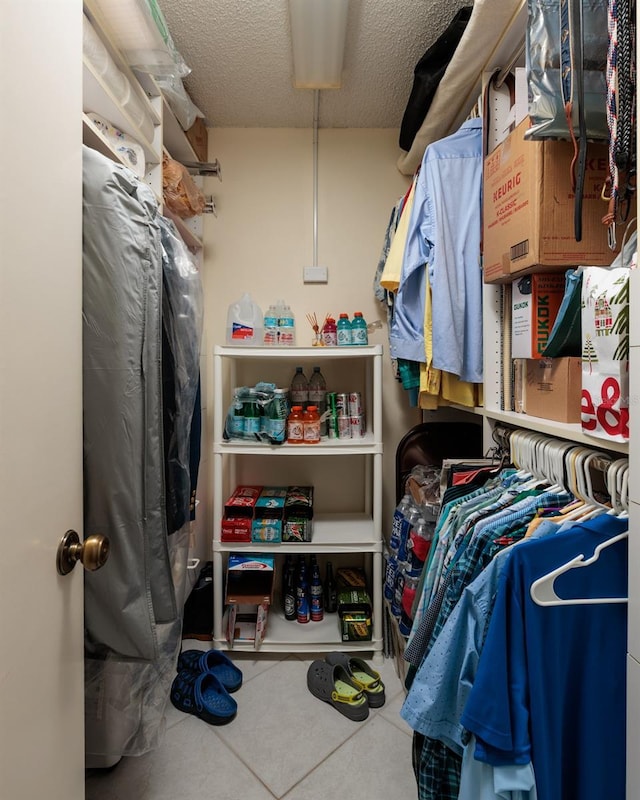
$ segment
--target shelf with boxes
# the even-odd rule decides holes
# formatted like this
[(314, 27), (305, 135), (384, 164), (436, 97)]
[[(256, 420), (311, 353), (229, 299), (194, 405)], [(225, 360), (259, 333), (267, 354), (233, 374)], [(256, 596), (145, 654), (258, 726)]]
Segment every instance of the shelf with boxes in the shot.
[[(332, 562), (320, 563), (313, 557), (308, 565), (305, 556), (299, 554), (298, 559), (283, 561), (277, 555), (261, 553), (229, 553), (224, 593), (225, 605), (222, 626), (226, 646), (232, 649), (274, 652), (318, 652), (335, 650), (345, 645), (351, 650), (377, 650), (374, 644), (372, 602), (364, 570), (357, 566), (338, 567), (329, 590), (321, 584), (320, 573), (334, 576)], [(317, 581), (310, 575), (301, 580), (310, 584), (310, 594), (301, 602), (302, 592), (298, 578), (302, 570), (317, 575)], [(332, 608), (327, 609), (317, 598), (331, 595)]]
[[(214, 642), (216, 647), (285, 652), (323, 652), (341, 648), (365, 650), (379, 656), (382, 650), (382, 545), (381, 512), (382, 449), (381, 434), (381, 346), (364, 346), (315, 348), (218, 346), (214, 350), (213, 480)], [(287, 555), (317, 558), (323, 566), (327, 561), (362, 568), (368, 577), (372, 609), (370, 638), (365, 641), (343, 641), (336, 615), (327, 614), (322, 621), (300, 626), (286, 619), (277, 590), (264, 595), (264, 636), (259, 641), (238, 639), (229, 629), (228, 564), (239, 556), (271, 559), (276, 586)], [(343, 389), (361, 395), (364, 410), (365, 430), (354, 438), (322, 438), (317, 444), (275, 444), (258, 440), (225, 439), (225, 422), (235, 389), (267, 380), (278, 386), (288, 386), (298, 365), (310, 366), (320, 364), (329, 388)], [(234, 528), (231, 514), (234, 490), (245, 486), (249, 496), (269, 482), (269, 500), (273, 499), (276, 487), (313, 486), (313, 511), (303, 534), (293, 536), (287, 526), (288, 514), (284, 506), (264, 513), (253, 509), (259, 498), (251, 498), (251, 524), (246, 520)], [(286, 503), (287, 489), (282, 488), (282, 503)]]
[[(560, 306), (565, 314), (572, 280), (583, 268), (603, 275), (616, 257), (623, 237), (618, 229), (618, 250), (610, 250), (607, 229), (601, 222), (607, 207), (600, 194), (607, 176), (607, 147), (603, 142), (589, 142), (585, 179), (581, 241), (576, 241), (574, 227), (574, 192), (571, 185), (570, 168), (574, 150), (570, 141), (527, 140), (528, 116), (503, 139), (494, 138), (495, 147), (485, 156), (483, 192), (483, 260), (484, 416), (488, 433), (495, 421), (622, 453), (629, 451), (623, 434), (607, 437), (595, 433), (596, 417), (606, 415), (611, 397), (600, 385), (591, 390), (596, 374), (607, 367), (593, 366), (602, 355), (595, 353), (606, 337), (599, 337), (592, 348), (593, 370), (584, 368), (588, 345), (579, 293), (573, 307), (573, 317), (565, 317), (562, 348), (544, 350)], [(507, 120), (496, 115), (491, 121), (495, 132), (508, 130)], [(621, 420), (628, 410), (612, 405), (613, 414)], [(618, 395), (625, 395), (622, 378)], [(607, 307), (612, 301), (612, 291), (606, 298)], [(591, 391), (593, 402), (584, 394)]]

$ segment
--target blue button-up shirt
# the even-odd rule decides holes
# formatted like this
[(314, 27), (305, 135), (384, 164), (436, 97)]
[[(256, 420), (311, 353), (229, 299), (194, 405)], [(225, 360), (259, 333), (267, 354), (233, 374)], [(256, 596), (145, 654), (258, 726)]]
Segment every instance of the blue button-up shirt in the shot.
[(482, 120), (475, 119), (465, 122), (457, 132), (432, 144), (426, 149), (416, 187), (396, 304), (395, 320), (390, 335), (391, 356), (424, 362), (424, 295), (426, 287), (425, 264), (428, 268), (432, 294), (433, 367), (458, 375), (464, 381), (482, 382), (482, 278), (480, 258), (482, 165)]

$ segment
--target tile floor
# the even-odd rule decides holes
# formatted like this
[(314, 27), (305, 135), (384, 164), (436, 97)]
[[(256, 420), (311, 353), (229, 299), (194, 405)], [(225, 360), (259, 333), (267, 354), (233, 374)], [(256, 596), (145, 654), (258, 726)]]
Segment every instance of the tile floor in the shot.
[[(198, 800), (209, 798), (221, 800), (329, 800), (344, 798), (351, 800), (413, 800), (418, 795), (411, 765), (411, 731), (398, 714), (405, 696), (392, 659), (386, 659), (378, 669), (385, 683), (387, 701), (381, 709), (372, 710), (366, 722), (354, 723), (326, 704), (313, 697), (306, 687), (306, 674), (313, 657), (234, 654), (234, 661), (243, 670), (244, 684), (234, 696), (238, 703), (238, 716), (227, 726), (211, 726), (168, 705), (166, 735), (160, 749), (139, 758), (125, 758), (112, 770), (86, 778), (86, 800)], [(204, 647), (203, 643), (186, 641), (183, 647)]]

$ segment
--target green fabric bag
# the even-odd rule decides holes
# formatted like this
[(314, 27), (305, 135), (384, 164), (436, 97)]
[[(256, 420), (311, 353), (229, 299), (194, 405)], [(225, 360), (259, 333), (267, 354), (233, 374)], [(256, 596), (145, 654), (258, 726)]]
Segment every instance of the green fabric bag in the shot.
[(580, 357), (582, 353), (581, 318), (582, 266), (573, 270), (568, 270), (565, 275), (565, 290), (562, 302), (545, 348), (542, 354), (545, 357)]

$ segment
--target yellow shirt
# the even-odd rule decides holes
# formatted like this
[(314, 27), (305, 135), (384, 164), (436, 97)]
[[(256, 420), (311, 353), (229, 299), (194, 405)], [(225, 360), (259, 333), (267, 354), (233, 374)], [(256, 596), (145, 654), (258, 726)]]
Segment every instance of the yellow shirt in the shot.
[(381, 286), (391, 292), (396, 292), (399, 287), (410, 218), (414, 200), (416, 179), (414, 178), (406, 201), (402, 210), (393, 240), (391, 244), (380, 280)]

